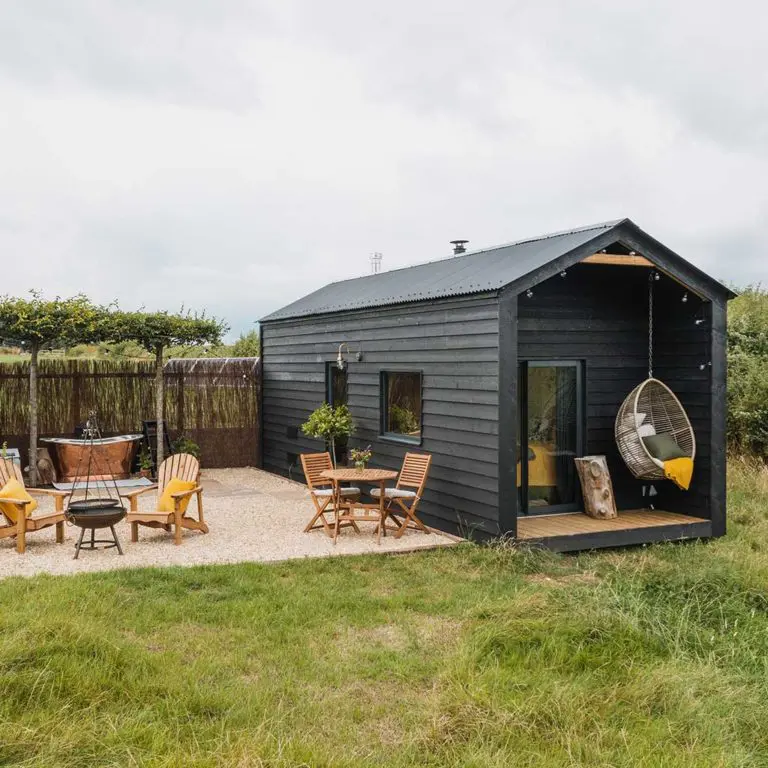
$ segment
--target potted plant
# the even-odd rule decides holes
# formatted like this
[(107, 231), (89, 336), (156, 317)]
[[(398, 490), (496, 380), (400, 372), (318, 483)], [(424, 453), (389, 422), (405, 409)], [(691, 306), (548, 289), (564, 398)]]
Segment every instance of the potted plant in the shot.
[(139, 477), (150, 479), (151, 477), (153, 465), (151, 454), (149, 448), (146, 444), (143, 444), (140, 450), (138, 461), (139, 461)]
[(334, 467), (336, 467), (336, 444), (339, 438), (349, 437), (354, 429), (354, 422), (347, 405), (340, 405), (334, 408), (329, 403), (325, 403), (311, 413), (307, 420), (301, 427), (303, 433), (312, 438), (324, 440), (329, 446)]
[(173, 453), (177, 454), (182, 453), (191, 455), (199, 459), (201, 454), (200, 445), (186, 435), (181, 435), (176, 439), (172, 445)]
[(350, 456), (356, 469), (363, 470), (366, 468), (372, 457), (371, 445), (369, 445), (365, 448), (355, 448), (350, 451)]

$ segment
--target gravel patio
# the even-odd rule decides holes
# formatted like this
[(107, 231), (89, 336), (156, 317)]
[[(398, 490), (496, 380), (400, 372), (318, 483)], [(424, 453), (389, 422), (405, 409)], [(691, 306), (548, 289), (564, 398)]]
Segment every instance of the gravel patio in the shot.
[[(357, 534), (350, 528), (342, 528), (336, 546), (321, 529), (304, 534), (303, 529), (312, 517), (314, 508), (305, 486), (255, 468), (203, 470), (202, 478), (205, 517), (211, 531), (207, 535), (185, 530), (183, 544), (175, 547), (170, 534), (141, 526), (139, 543), (131, 543), (129, 525), (123, 521), (116, 528), (125, 553), (121, 558), (114, 549), (92, 551), (83, 549), (78, 560), (73, 559), (75, 541), (80, 529), (67, 525), (65, 529), (65, 543), (57, 546), (53, 527), (27, 536), (27, 552), (20, 556), (15, 549), (15, 539), (0, 539), (0, 578), (41, 574), (70, 574), (126, 568), (176, 565), (183, 566), (243, 562), (267, 562), (309, 557), (321, 557), (379, 552), (393, 553), (455, 544), (458, 539), (439, 532), (428, 535), (410, 529), (399, 539), (387, 535), (377, 546), (372, 523), (360, 523), (361, 533)], [(140, 497), (140, 509), (152, 509), (157, 497), (153, 492)], [(40, 511), (53, 509), (49, 499), (40, 502)]]

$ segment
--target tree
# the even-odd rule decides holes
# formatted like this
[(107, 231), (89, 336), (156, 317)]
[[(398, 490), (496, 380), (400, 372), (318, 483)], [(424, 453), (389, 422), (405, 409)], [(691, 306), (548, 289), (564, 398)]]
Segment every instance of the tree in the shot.
[(0, 337), (20, 344), (30, 352), (29, 377), (30, 431), (29, 455), (30, 485), (37, 485), (38, 399), (37, 381), (39, 352), (44, 349), (100, 341), (107, 330), (106, 318), (110, 314), (107, 308), (95, 306), (83, 294), (67, 299), (57, 298), (49, 300), (44, 299), (39, 291), (30, 291), (30, 298), (0, 297)]
[(308, 419), (300, 428), (307, 436), (318, 439), (322, 439), (329, 444), (334, 467), (336, 467), (336, 441), (342, 437), (349, 437), (354, 430), (354, 422), (347, 405), (340, 405), (334, 408), (329, 403), (325, 403), (311, 413)]
[(133, 340), (155, 356), (155, 384), (157, 435), (156, 461), (158, 468), (164, 458), (164, 400), (165, 396), (163, 367), (165, 350), (171, 346), (181, 345), (190, 346), (221, 343), (221, 337), (228, 329), (225, 323), (215, 318), (187, 313), (172, 314), (165, 312), (138, 312), (113, 312), (110, 339), (115, 342)]
[(258, 357), (260, 353), (260, 345), (259, 332), (256, 330), (252, 330), (245, 334), (241, 333), (240, 337), (227, 349), (228, 356), (233, 357)]

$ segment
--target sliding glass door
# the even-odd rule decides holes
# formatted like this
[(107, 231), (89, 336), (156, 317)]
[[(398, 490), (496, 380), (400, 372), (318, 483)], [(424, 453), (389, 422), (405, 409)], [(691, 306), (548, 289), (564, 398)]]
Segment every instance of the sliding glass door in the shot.
[(573, 459), (583, 453), (583, 420), (582, 367), (579, 361), (525, 361), (520, 364), (519, 379), (519, 420), (517, 479), (520, 514), (543, 514), (578, 510), (580, 497), (576, 471)]

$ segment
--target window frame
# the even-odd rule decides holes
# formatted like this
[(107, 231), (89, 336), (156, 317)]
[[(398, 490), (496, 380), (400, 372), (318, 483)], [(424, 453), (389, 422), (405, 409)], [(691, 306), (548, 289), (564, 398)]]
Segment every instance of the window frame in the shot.
[[(422, 446), (424, 437), (424, 377), (423, 370), (410, 368), (387, 368), (379, 371), (379, 399), (380, 411), (378, 439), (387, 442), (413, 446)], [(394, 432), (387, 432), (386, 427), (388, 419), (388, 377), (392, 374), (402, 374), (417, 375), (419, 379), (419, 396), (421, 405), (419, 419), (419, 438), (413, 437)]]
[[(333, 407), (340, 404), (334, 402), (333, 393), (333, 380), (334, 370), (338, 371), (337, 363), (335, 359), (331, 361), (326, 361), (325, 368), (325, 401)], [(346, 375), (346, 402), (343, 404), (348, 406), (349, 394), (349, 376), (348, 367), (345, 367), (344, 372)]]

